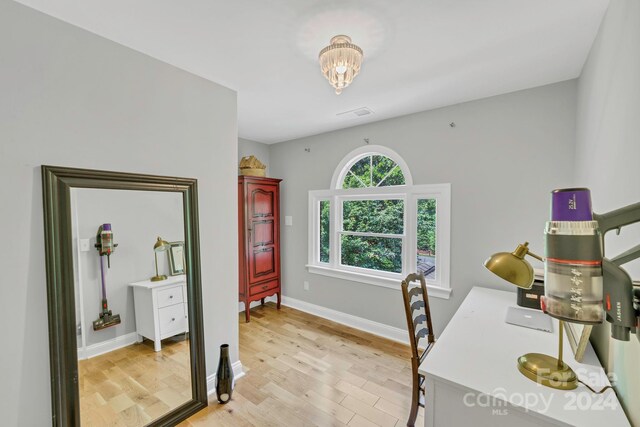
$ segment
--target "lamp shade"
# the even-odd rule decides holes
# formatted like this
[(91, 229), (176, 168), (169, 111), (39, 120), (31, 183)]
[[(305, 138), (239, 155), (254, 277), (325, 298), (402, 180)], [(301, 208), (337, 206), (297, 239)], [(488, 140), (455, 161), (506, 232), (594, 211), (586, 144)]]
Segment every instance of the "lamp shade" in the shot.
[(166, 241), (165, 241), (159, 237), (158, 236), (156, 243), (155, 243), (153, 248), (155, 252), (161, 252), (165, 251), (169, 249), (171, 245)]
[(526, 245), (519, 245), (517, 249), (513, 252), (501, 252), (494, 254), (485, 261), (484, 265), (487, 269), (501, 278), (519, 287), (526, 289), (531, 289), (534, 279), (534, 272), (532, 267), (524, 258), (528, 251)]
[(153, 247), (154, 251), (155, 263), (156, 275), (149, 279), (153, 282), (161, 281), (167, 279), (167, 275), (160, 275), (158, 272), (158, 266), (157, 253), (167, 251), (171, 246), (167, 241), (165, 241), (160, 237), (158, 237), (156, 242)]

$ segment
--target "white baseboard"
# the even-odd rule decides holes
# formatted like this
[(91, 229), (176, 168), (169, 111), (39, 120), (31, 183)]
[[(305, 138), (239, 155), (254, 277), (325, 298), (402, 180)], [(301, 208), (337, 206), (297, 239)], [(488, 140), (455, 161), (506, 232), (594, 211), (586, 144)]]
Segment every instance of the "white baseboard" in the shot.
[(409, 344), (408, 337), (408, 332), (405, 330), (338, 311), (282, 295), (282, 304), (298, 310), (302, 311), (345, 325), (404, 344)]
[[(241, 378), (245, 375), (242, 364), (240, 359), (232, 364), (232, 368), (234, 376), (234, 387), (236, 381)], [(215, 393), (215, 386), (216, 378), (217, 374), (215, 373), (207, 377), (207, 392), (209, 396)]]
[(137, 340), (137, 332), (133, 332), (128, 334), (116, 337), (115, 338), (87, 346), (84, 350), (78, 348), (78, 360), (88, 359), (100, 355), (134, 344)]
[[(265, 302), (272, 302), (276, 303), (277, 302), (277, 298), (276, 294), (265, 298)], [(251, 308), (255, 307), (261, 304), (260, 300), (256, 301), (252, 301), (250, 304)], [(242, 302), (238, 302), (239, 306), (238, 311), (241, 312), (245, 310), (244, 303)]]

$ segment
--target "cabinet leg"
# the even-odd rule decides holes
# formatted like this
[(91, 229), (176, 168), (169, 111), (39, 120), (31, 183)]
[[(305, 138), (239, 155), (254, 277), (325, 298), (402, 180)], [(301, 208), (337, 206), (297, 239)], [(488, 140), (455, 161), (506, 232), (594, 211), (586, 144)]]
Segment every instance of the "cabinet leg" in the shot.
[(250, 321), (250, 303), (245, 302), (245, 319), (246, 323), (249, 323)]
[(154, 341), (154, 348), (155, 352), (157, 352), (161, 351), (161, 340), (157, 339), (159, 340)]
[(265, 300), (265, 298), (261, 298), (261, 305), (264, 306)]
[(277, 309), (279, 310), (281, 306), (281, 292), (277, 292)]

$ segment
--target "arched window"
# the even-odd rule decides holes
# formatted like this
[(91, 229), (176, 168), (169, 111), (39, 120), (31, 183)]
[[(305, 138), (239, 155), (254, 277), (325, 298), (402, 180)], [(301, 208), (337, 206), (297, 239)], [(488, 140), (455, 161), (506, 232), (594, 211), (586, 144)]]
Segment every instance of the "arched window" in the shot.
[(381, 187), (390, 186), (405, 185), (406, 183), (404, 175), (399, 165), (392, 159), (384, 155), (376, 153), (371, 153), (355, 159), (344, 176), (341, 186), (342, 189), (358, 188)]
[(331, 189), (340, 189), (382, 187), (413, 184), (409, 168), (402, 158), (394, 151), (384, 146), (368, 145), (352, 151), (346, 155), (336, 168), (332, 178)]
[(408, 166), (398, 154), (384, 146), (364, 146), (346, 155), (334, 171), (330, 190), (310, 191), (309, 196), (309, 261), (308, 268), (310, 272), (399, 289), (400, 280), (410, 272), (423, 271), (434, 296), (449, 297), (449, 228), (450, 184), (442, 184), (414, 186)]

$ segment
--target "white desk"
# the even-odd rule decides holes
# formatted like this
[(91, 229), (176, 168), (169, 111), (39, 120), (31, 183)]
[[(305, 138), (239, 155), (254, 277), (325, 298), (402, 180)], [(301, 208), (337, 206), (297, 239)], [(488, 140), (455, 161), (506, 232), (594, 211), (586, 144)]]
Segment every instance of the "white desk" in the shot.
[[(570, 391), (556, 390), (534, 383), (517, 370), (517, 357), (533, 351), (558, 357), (558, 323), (554, 318), (554, 333), (549, 333), (508, 324), (504, 321), (507, 308), (516, 305), (516, 293), (474, 287), (462, 304), (419, 369), (426, 379), (425, 427), (485, 426), (489, 427), (578, 426), (616, 427), (630, 425), (613, 391), (609, 389), (601, 395), (594, 395), (580, 383), (577, 389)], [(591, 346), (587, 348), (583, 363), (576, 363), (565, 335), (564, 361), (574, 369), (580, 379), (597, 389), (610, 384)]]

